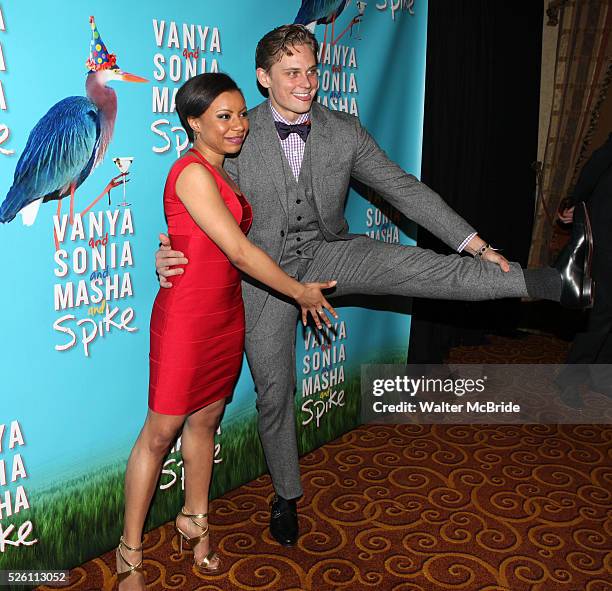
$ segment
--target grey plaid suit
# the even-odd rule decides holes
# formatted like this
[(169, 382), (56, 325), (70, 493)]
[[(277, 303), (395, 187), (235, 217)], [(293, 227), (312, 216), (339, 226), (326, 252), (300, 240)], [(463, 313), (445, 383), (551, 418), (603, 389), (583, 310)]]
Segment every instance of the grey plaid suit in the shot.
[[(311, 112), (312, 129), (309, 138), (309, 158), (304, 159), (300, 176), (306, 195), (315, 206), (321, 237), (312, 260), (295, 274), (302, 281), (338, 280), (334, 295), (358, 294), (418, 296), (432, 298), (476, 300), (528, 296), (523, 274), (519, 264), (512, 263), (510, 273), (503, 273), (496, 265), (457, 255), (445, 256), (416, 247), (384, 243), (349, 233), (343, 209), (351, 177), (369, 186), (400, 212), (427, 229), (455, 249), (474, 230), (434, 192), (390, 160), (354, 116), (329, 110), (314, 102)], [(295, 369), (295, 341), (298, 310), (294, 304), (272, 294), (265, 288), (248, 280), (243, 282), (247, 332), (246, 337), (247, 359), (256, 385), (259, 433), (276, 492), (287, 500), (301, 495), (294, 413)], [(226, 159), (226, 168), (253, 206), (253, 224), (248, 237), (283, 266), (289, 230), (285, 157), (280, 145), (268, 104), (264, 102), (250, 111), (250, 131), (239, 156)]]

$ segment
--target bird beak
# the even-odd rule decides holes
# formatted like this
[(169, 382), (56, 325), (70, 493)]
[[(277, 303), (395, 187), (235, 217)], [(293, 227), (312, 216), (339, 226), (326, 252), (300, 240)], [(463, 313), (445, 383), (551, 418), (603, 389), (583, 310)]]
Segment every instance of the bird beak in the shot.
[(130, 73), (119, 71), (117, 73), (118, 79), (123, 81), (130, 82), (143, 83), (148, 82), (148, 80), (139, 76)]

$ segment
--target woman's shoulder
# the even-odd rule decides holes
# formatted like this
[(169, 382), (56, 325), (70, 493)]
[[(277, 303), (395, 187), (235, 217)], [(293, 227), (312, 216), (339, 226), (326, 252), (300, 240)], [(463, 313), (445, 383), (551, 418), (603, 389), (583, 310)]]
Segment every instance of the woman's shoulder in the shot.
[(178, 182), (179, 177), (183, 181), (198, 181), (213, 182), (217, 183), (217, 178), (212, 170), (211, 170), (196, 159), (187, 159), (181, 162), (180, 166), (178, 166), (175, 178)]
[(188, 153), (176, 160), (171, 167), (167, 175), (164, 194), (168, 198), (175, 198), (176, 194), (177, 184), (182, 184), (186, 182), (210, 182), (216, 180), (207, 167), (203, 165), (201, 161), (193, 155)]
[(168, 180), (173, 179), (175, 182), (179, 177), (183, 178), (187, 177), (196, 176), (201, 178), (201, 176), (215, 178), (214, 172), (192, 153), (187, 153), (174, 162), (168, 174)]
[(178, 158), (172, 165), (170, 169), (170, 173), (174, 173), (178, 174), (184, 169), (191, 164), (200, 164), (199, 160), (191, 152), (187, 152), (187, 153)]

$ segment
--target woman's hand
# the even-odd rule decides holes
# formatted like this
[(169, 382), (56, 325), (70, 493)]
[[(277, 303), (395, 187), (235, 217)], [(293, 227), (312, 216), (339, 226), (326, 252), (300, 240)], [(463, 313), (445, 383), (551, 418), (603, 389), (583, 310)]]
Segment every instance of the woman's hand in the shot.
[(325, 311), (328, 310), (336, 320), (338, 316), (334, 309), (328, 302), (322, 293), (322, 290), (331, 288), (336, 285), (337, 281), (329, 281), (325, 282), (303, 283), (301, 292), (294, 298), (301, 307), (302, 322), (305, 327), (307, 323), (308, 313), (310, 313), (318, 329), (322, 328), (321, 319), (325, 323), (328, 328), (331, 327), (331, 323)]

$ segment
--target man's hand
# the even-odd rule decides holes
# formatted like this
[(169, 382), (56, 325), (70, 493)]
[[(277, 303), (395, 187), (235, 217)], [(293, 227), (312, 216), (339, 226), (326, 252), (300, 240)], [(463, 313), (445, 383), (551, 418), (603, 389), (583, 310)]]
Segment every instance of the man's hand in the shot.
[(182, 252), (172, 250), (170, 240), (168, 236), (162, 233), (159, 237), (161, 244), (159, 249), (155, 252), (156, 265), (160, 286), (164, 288), (168, 288), (172, 287), (172, 283), (168, 279), (169, 277), (181, 274), (184, 272), (183, 268), (175, 266), (180, 265), (184, 265), (189, 262)]
[[(501, 270), (508, 273), (510, 269), (508, 260), (491, 247), (485, 249), (480, 258), (483, 260), (494, 263), (500, 266)], [(467, 244), (465, 250), (469, 253), (475, 256), (485, 245), (485, 241), (476, 234)]]
[(508, 260), (503, 256), (491, 248), (488, 248), (483, 254), (481, 258), (486, 261), (498, 264), (503, 272), (509, 272), (510, 269)]
[(558, 218), (560, 222), (565, 224), (569, 224), (573, 222), (574, 209), (573, 205), (572, 207), (563, 209), (561, 212), (558, 212)]

